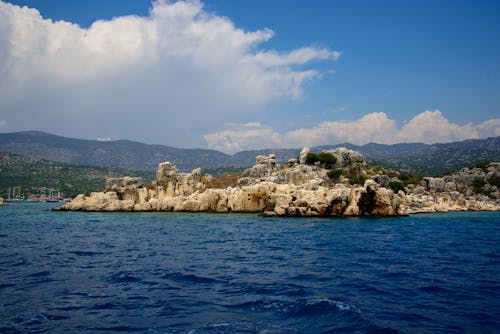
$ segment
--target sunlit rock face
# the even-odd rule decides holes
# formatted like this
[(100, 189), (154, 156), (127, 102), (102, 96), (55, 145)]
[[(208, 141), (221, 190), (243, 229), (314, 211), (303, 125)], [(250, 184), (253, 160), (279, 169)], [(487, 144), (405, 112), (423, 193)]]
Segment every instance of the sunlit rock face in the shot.
[(105, 191), (116, 191), (135, 190), (144, 186), (144, 184), (142, 180), (142, 178), (131, 177), (125, 176), (126, 177), (116, 178), (110, 178), (106, 179)]
[(500, 178), (500, 164), (492, 163), (481, 168), (464, 169), (454, 174), (439, 178), (426, 177), (417, 185), (410, 185), (404, 190), (394, 191), (388, 186), (398, 178), (367, 168), (363, 157), (360, 153), (344, 148), (326, 151), (337, 158), (333, 166), (339, 176), (332, 179), (327, 168), (318, 163), (307, 164), (307, 156), (311, 151), (305, 147), (296, 159), (290, 159), (283, 167), (279, 165), (274, 154), (257, 156), (255, 165), (244, 171), (233, 185), (223, 188), (213, 188), (213, 176), (202, 174), (199, 168), (189, 173), (182, 173), (170, 162), (159, 163), (155, 182), (145, 185), (141, 179), (128, 177), (107, 179), (105, 192), (92, 193), (88, 196), (79, 195), (71, 202), (54, 210), (109, 211), (145, 211), (212, 212), (222, 213), (237, 212), (259, 213), (270, 216), (391, 216), (423, 212), (437, 212), (455, 210), (500, 210), (500, 195), (498, 185)]

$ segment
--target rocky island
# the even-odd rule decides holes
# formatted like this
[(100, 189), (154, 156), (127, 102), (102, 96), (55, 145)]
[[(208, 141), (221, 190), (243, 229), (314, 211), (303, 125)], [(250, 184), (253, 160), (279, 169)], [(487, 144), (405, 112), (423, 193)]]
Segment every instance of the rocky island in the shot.
[(282, 166), (278, 164), (274, 154), (257, 156), (255, 165), (246, 170), (229, 184), (221, 185), (210, 175), (202, 175), (200, 167), (189, 173), (182, 173), (169, 162), (160, 163), (157, 171), (156, 180), (149, 184), (144, 184), (140, 178), (125, 177), (107, 179), (105, 192), (92, 192), (90, 196), (78, 195), (73, 201), (53, 210), (58, 211), (154, 211), (177, 212), (258, 213), (268, 216), (393, 216), (424, 212), (443, 212), (457, 210), (500, 210), (500, 163), (485, 164), (474, 168), (465, 168), (454, 174), (439, 178), (425, 177), (417, 184), (404, 185), (397, 172), (387, 171), (378, 167), (368, 166), (360, 153), (344, 148), (314, 153), (305, 147), (296, 159), (291, 159)]

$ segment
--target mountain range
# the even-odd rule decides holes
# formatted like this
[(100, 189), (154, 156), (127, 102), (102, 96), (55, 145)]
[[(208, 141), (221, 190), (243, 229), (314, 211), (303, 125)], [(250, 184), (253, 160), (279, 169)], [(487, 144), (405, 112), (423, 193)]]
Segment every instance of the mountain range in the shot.
[[(182, 171), (189, 171), (198, 167), (208, 170), (250, 166), (254, 164), (256, 155), (275, 153), (278, 161), (282, 162), (298, 156), (301, 148), (279, 149), (268, 149), (245, 151), (230, 155), (215, 150), (203, 149), (184, 149), (163, 145), (146, 144), (127, 140), (105, 141), (77, 139), (59, 136), (37, 131), (22, 131), (24, 132), (0, 133), (0, 152), (13, 153), (27, 157), (86, 166), (113, 167), (135, 170), (154, 171), (160, 162), (169, 161), (173, 163)], [(486, 139), (478, 139), (442, 144), (409, 143), (389, 145), (372, 143), (360, 146), (347, 143), (341, 144), (315, 147), (310, 149), (316, 152), (343, 146), (361, 152), (369, 163), (374, 163), (397, 170), (418, 175), (437, 175), (455, 171), (461, 168), (480, 162), (500, 161), (500, 136)]]

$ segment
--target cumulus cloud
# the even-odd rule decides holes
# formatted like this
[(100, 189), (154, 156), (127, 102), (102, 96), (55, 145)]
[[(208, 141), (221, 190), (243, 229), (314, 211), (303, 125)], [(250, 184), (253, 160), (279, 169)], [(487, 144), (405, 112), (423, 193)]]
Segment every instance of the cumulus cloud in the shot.
[(313, 61), (335, 62), (340, 56), (341, 52), (308, 46), (285, 52), (263, 49), (260, 45), (273, 37), (272, 30), (245, 31), (236, 27), (230, 19), (214, 15), (205, 11), (200, 1), (181, 1), (173, 3), (162, 1), (153, 2), (148, 17), (128, 16), (94, 22), (89, 28), (82, 28), (74, 23), (44, 19), (37, 10), (10, 4), (0, 0), (0, 107), (10, 129), (36, 128), (68, 135), (90, 137), (104, 136), (133, 138), (174, 145), (198, 145), (204, 142), (200, 134), (219, 124), (236, 111), (241, 114), (253, 112), (260, 107), (278, 99), (300, 100), (303, 96), (303, 83), (322, 74), (311, 65), (303, 66)]
[(219, 150), (233, 153), (244, 150), (255, 149), (266, 147), (282, 147), (281, 135), (273, 130), (272, 127), (264, 125), (258, 122), (250, 122), (252, 123), (240, 124), (227, 124), (228, 129), (218, 132), (206, 134), (204, 137), (210, 147)]
[(416, 116), (402, 127), (395, 140), (402, 142), (422, 142), (426, 143), (447, 142), (457, 141), (461, 140), (483, 138), (493, 136), (497, 136), (500, 132), (500, 119), (491, 119), (479, 124), (470, 124), (461, 125), (453, 123), (446, 119), (439, 110), (434, 111), (426, 111)]
[(391, 119), (384, 112), (372, 113), (368, 114), (359, 119), (352, 121), (326, 121), (310, 128), (303, 128), (281, 133), (277, 132), (270, 127), (259, 123), (250, 123), (242, 126), (232, 125), (230, 129), (204, 135), (209, 147), (231, 153), (242, 150), (266, 147), (270, 148), (316, 146), (348, 142), (354, 144), (361, 145), (372, 142), (386, 144), (390, 144), (406, 142), (420, 142), (429, 144), (491, 137), (500, 135), (500, 119), (491, 119), (479, 124), (470, 124), (461, 125), (451, 122), (441, 114), (441, 110), (424, 111), (402, 126), (398, 126), (396, 121)]

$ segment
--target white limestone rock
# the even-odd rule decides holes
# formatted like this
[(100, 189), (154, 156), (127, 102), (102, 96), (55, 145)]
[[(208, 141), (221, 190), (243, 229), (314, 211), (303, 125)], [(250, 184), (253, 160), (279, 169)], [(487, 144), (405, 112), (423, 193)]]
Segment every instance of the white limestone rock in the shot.
[(309, 154), (311, 152), (309, 148), (305, 147), (301, 150), (301, 151), (298, 159), (300, 164), (305, 164), (306, 162), (307, 154)]
[(348, 149), (344, 147), (340, 147), (333, 150), (324, 151), (331, 154), (335, 156), (337, 160), (334, 166), (336, 168), (340, 168), (349, 166), (354, 164), (358, 164), (365, 165), (364, 158), (362, 154), (356, 151)]
[(142, 178), (125, 176), (126, 177), (114, 178), (106, 178), (105, 191), (117, 191), (134, 190), (144, 186)]

